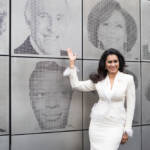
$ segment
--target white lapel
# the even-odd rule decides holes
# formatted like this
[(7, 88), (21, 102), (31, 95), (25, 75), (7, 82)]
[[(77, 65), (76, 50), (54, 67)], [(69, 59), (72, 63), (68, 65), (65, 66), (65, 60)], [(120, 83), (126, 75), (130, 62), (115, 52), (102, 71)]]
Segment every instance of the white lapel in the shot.
[(111, 99), (111, 93), (110, 86), (109, 77), (108, 74), (104, 80), (104, 84), (103, 89), (105, 97), (107, 98), (110, 103)]
[(118, 86), (117, 87), (118, 83), (120, 74), (120, 72), (119, 70), (117, 74), (116, 74), (112, 88), (111, 90), (111, 87), (110, 80), (108, 75), (106, 76), (105, 81), (105, 92), (106, 96), (110, 102), (111, 100), (111, 98), (113, 94), (117, 88)]

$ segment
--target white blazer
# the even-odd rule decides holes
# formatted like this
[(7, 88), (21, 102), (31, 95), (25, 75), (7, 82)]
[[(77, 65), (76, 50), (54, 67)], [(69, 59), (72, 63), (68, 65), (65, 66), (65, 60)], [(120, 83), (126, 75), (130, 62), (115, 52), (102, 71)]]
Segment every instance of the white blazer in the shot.
[[(67, 68), (64, 73), (64, 76), (69, 76), (72, 88), (82, 91), (86, 92), (96, 90), (99, 96), (99, 99), (97, 104), (93, 106), (91, 114), (91, 117), (95, 117), (96, 113), (99, 114), (97, 118), (102, 116), (100, 115), (111, 116), (117, 119), (125, 120), (124, 127), (124, 132), (127, 132), (129, 136), (132, 136), (133, 131), (132, 129), (132, 125), (135, 107), (135, 86), (133, 78), (133, 76), (119, 71), (118, 72), (114, 80), (113, 86), (111, 90), (111, 85), (109, 80), (109, 76), (107, 75), (105, 79), (94, 84), (91, 80), (81, 81), (78, 80), (77, 71), (76, 67), (72, 68), (74, 69)], [(126, 103), (126, 109), (125, 106), (125, 101)], [(101, 105), (103, 104), (108, 104), (106, 105)], [(99, 113), (97, 113), (97, 111), (98, 109)], [(96, 111), (96, 106), (97, 108), (97, 110)]]

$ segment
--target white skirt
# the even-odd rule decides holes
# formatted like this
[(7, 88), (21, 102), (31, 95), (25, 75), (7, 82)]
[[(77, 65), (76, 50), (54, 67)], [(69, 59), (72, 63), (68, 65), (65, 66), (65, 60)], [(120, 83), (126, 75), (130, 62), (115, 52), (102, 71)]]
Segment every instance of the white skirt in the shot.
[(122, 137), (124, 128), (124, 123), (122, 121), (114, 119), (114, 118), (109, 117), (109, 118), (104, 117), (98, 120), (92, 119), (91, 120), (89, 128), (89, 132), (90, 146), (90, 150), (118, 150)]

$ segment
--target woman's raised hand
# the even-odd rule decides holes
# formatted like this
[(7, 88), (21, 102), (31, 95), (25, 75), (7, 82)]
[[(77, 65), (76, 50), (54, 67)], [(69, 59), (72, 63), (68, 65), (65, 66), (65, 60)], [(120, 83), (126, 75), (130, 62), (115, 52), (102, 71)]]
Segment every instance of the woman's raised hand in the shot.
[(71, 61), (75, 61), (76, 59), (76, 54), (73, 54), (72, 50), (69, 48), (67, 50), (68, 56), (70, 60)]
[(67, 50), (67, 51), (70, 62), (70, 68), (74, 68), (75, 61), (77, 57), (75, 53), (74, 55), (72, 51), (69, 47)]

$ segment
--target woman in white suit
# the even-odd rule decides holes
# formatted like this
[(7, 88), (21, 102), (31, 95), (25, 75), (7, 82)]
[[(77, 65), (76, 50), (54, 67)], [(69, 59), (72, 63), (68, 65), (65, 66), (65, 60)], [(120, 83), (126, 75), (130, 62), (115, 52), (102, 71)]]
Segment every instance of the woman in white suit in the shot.
[(117, 150), (121, 142), (122, 143), (126, 143), (128, 139), (128, 136), (132, 136), (133, 131), (132, 130), (132, 123), (134, 114), (135, 104), (135, 86), (133, 76), (128, 74), (123, 73), (124, 68), (125, 66), (125, 62), (124, 58), (120, 53), (120, 52), (114, 49), (110, 49), (104, 52), (101, 57), (98, 68), (97, 73), (90, 75), (90, 79), (85, 81), (79, 81), (78, 78), (75, 65), (76, 55), (73, 54), (71, 49), (68, 49), (68, 54), (70, 61), (70, 67), (65, 70), (64, 75), (69, 76), (72, 88), (85, 92), (97, 90), (98, 96), (99, 94), (99, 99), (97, 103), (93, 107), (91, 113), (91, 119), (89, 128), (90, 150)]

